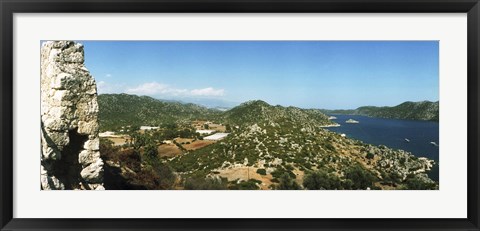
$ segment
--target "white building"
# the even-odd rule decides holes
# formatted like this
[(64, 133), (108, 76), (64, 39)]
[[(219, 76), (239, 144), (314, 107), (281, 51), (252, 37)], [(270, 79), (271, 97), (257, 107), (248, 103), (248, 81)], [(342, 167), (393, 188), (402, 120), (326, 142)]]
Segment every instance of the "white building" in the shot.
[(159, 127), (144, 126), (142, 126), (141, 125), (140, 130), (148, 130), (159, 129)]
[(204, 140), (210, 140), (215, 141), (220, 140), (224, 138), (230, 134), (228, 133), (217, 133), (206, 137), (204, 137)]
[(107, 132), (99, 133), (99, 137), (111, 137), (115, 135), (115, 132), (109, 131), (105, 131)]
[(214, 130), (196, 130), (196, 133), (198, 133), (202, 135), (209, 134), (213, 133), (214, 132), (216, 131)]

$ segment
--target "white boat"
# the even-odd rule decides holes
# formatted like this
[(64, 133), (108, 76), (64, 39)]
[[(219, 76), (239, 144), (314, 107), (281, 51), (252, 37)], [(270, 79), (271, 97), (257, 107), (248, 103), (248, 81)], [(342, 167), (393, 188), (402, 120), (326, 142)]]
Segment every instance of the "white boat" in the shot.
[(410, 142), (410, 140), (406, 138), (405, 139), (406, 142)]
[(331, 116), (327, 119), (332, 120), (334, 120), (338, 118), (334, 116)]
[(345, 123), (349, 123), (356, 124), (360, 122), (352, 119), (348, 119), (350, 120), (345, 121)]
[(429, 143), (431, 144), (438, 147), (439, 145), (436, 143), (432, 141), (432, 142)]

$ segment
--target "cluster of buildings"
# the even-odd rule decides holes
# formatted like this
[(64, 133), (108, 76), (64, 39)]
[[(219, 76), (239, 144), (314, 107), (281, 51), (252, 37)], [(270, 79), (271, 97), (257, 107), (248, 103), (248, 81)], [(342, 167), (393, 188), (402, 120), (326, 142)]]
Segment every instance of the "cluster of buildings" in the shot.
[[(202, 139), (212, 141), (216, 141), (224, 139), (225, 137), (229, 135), (229, 133), (220, 132), (224, 130), (219, 129), (218, 130), (216, 126), (224, 126), (222, 125), (216, 125), (209, 121), (205, 122), (201, 121), (195, 121), (196, 123), (194, 125), (196, 129), (196, 133), (198, 133), (203, 136), (206, 136)], [(124, 137), (121, 135), (116, 135), (115, 132), (111, 131), (107, 131), (99, 134), (100, 137), (109, 138), (117, 138)], [(142, 131), (153, 130), (159, 129), (161, 127), (145, 126), (140, 126), (140, 130)], [(205, 124), (209, 125), (213, 125), (214, 129), (202, 129)], [(171, 143), (171, 141), (163, 141), (163, 143)], [(217, 130), (212, 130), (215, 129)]]
[(224, 133), (225, 129), (224, 125), (212, 123), (211, 121), (195, 121), (194, 120), (193, 125), (196, 129), (196, 133), (198, 133), (201, 135), (209, 135), (203, 138), (205, 140), (215, 141), (220, 140), (226, 137), (230, 133)]

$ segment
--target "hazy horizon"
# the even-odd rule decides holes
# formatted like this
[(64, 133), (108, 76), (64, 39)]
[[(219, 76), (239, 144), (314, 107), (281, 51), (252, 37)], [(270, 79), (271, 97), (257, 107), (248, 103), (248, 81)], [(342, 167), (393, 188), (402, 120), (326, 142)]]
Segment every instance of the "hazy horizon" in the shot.
[(158, 99), (199, 103), (204, 102), (222, 104), (238, 104), (246, 101), (260, 99), (272, 105), (293, 106), (304, 108), (331, 109), (353, 109), (363, 106), (394, 106), (407, 101), (439, 101), (438, 41), (198, 41), (80, 41), (85, 47), (85, 64), (96, 80), (99, 94), (108, 93), (123, 93), (149, 96)]
[[(138, 94), (118, 93), (102, 93), (98, 95), (111, 94), (125, 94), (139, 96), (139, 97), (146, 96), (162, 101), (172, 102), (185, 103), (183, 104), (191, 103), (196, 104), (210, 108), (216, 108), (214, 107), (223, 108), (232, 108), (238, 106), (243, 103), (245, 103), (249, 101), (254, 101), (258, 100), (263, 101), (273, 106), (275, 106), (279, 105), (284, 107), (288, 107), (291, 106), (300, 108), (305, 109), (315, 109), (336, 110), (353, 110), (359, 108), (319, 108), (305, 107), (301, 107), (296, 105), (274, 104), (262, 99), (255, 99), (249, 100), (242, 102), (235, 102), (227, 101), (225, 102), (233, 105), (231, 106), (219, 106), (217, 105), (213, 106), (209, 106), (208, 103), (201, 103), (205, 101), (195, 99), (191, 99), (191, 101), (188, 99), (181, 100), (173, 99), (167, 99), (159, 98), (151, 96)], [(438, 101), (422, 100), (420, 101), (405, 101), (392, 105), (379, 105), (381, 106), (373, 105), (368, 105), (368, 104), (360, 106), (360, 107), (364, 106), (387, 107), (393, 107), (406, 102), (420, 102), (424, 101), (435, 102), (440, 102)]]

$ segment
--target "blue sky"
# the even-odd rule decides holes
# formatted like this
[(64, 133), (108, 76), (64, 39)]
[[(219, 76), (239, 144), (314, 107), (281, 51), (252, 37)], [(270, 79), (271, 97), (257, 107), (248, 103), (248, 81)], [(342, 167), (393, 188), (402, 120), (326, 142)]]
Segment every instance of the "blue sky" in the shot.
[(420, 101), (424, 100), (437, 101), (439, 97), (439, 50), (438, 41), (271, 41), (78, 41), (85, 45), (85, 64), (96, 80), (99, 93), (125, 93), (150, 96), (161, 99), (170, 99), (195, 102), (208, 101), (233, 104), (251, 100), (260, 99), (274, 105), (293, 106), (306, 108), (349, 109), (367, 105), (380, 106), (393, 106), (405, 101)]

